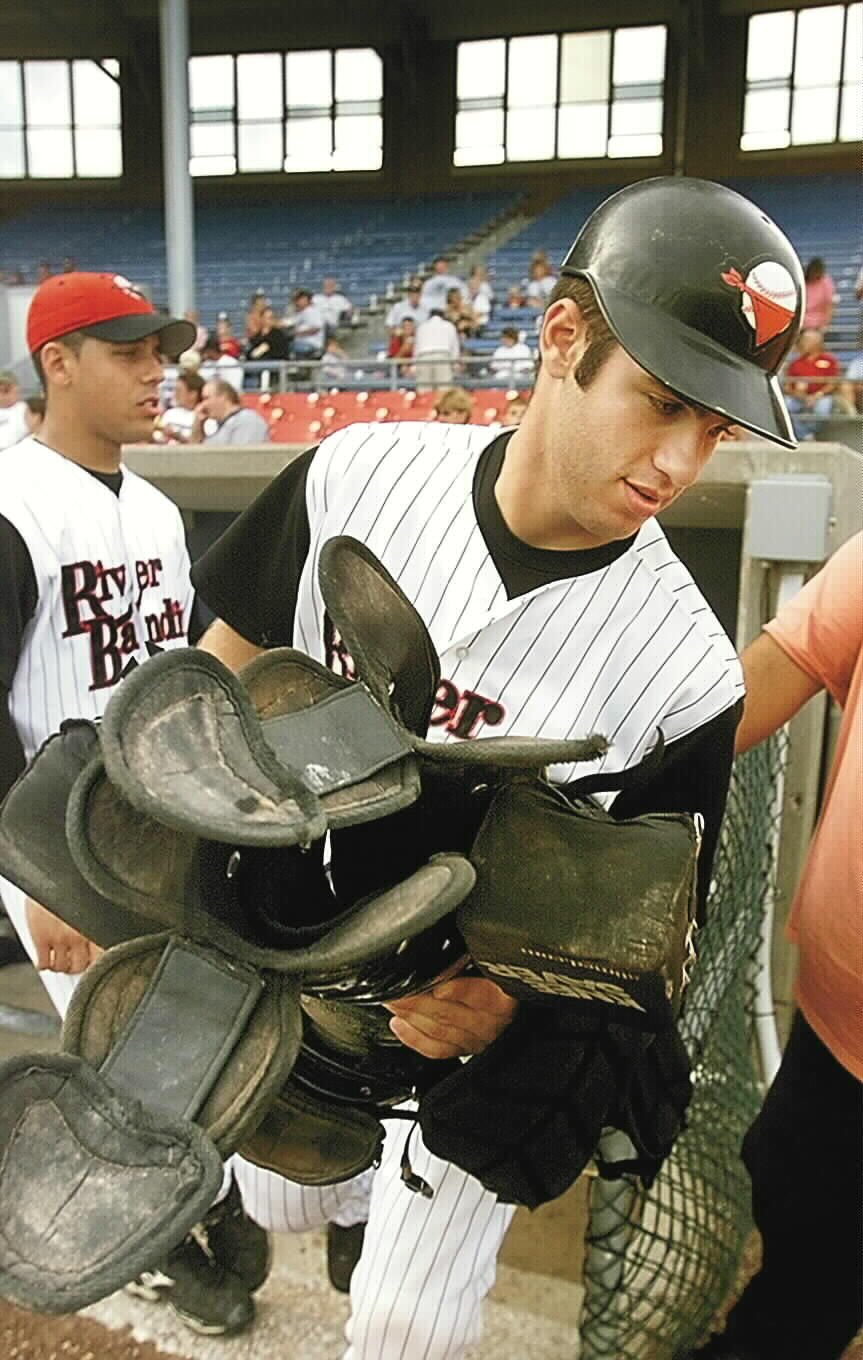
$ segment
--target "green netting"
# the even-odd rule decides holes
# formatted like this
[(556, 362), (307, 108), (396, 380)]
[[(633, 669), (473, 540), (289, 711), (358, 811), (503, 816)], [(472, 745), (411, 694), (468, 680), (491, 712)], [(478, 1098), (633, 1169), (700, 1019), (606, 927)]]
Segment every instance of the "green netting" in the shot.
[[(688, 1126), (649, 1193), (631, 1178), (592, 1182), (585, 1268), (585, 1296), (581, 1326), (583, 1360), (670, 1360), (701, 1338), (733, 1284), (747, 1236), (751, 1230), (749, 1183), (739, 1155), (741, 1140), (762, 1099), (753, 1059), (754, 967), (766, 907), (773, 887), (780, 788), (786, 742), (774, 737), (736, 762), (716, 861), (707, 922), (698, 937), (698, 960), (680, 1028), (693, 1064), (694, 1089)], [(619, 1147), (622, 1135), (611, 1133), (608, 1140)]]

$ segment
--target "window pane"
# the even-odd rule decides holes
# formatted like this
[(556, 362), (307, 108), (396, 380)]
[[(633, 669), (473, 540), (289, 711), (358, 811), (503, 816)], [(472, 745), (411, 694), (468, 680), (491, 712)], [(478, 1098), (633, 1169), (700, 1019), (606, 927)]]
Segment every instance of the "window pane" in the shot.
[(570, 158), (606, 156), (608, 105), (604, 101), (596, 103), (561, 106), (559, 113), (558, 156)]
[(190, 148), (192, 157), (198, 158), (214, 156), (234, 155), (234, 129), (232, 123), (202, 123), (190, 125)]
[(122, 139), (118, 129), (109, 128), (75, 130), (75, 154), (77, 175), (84, 177), (116, 177), (122, 175)]
[(517, 110), (507, 114), (506, 149), (507, 159), (530, 161), (553, 158), (555, 148), (555, 107)]
[(189, 59), (190, 108), (195, 109), (232, 109), (234, 105), (234, 94), (233, 57), (229, 55), (193, 57)]
[(623, 158), (628, 157), (654, 157), (662, 154), (662, 136), (644, 135), (613, 137), (609, 138), (608, 151), (609, 157)]
[(614, 137), (629, 136), (637, 134), (659, 134), (662, 130), (663, 105), (661, 100), (628, 100), (616, 101), (612, 108), (611, 132)]
[[(746, 95), (744, 109), (744, 134), (772, 132), (779, 133), (788, 129), (790, 91), (786, 88), (774, 90), (752, 90)], [(765, 144), (778, 146), (787, 145), (787, 142), (778, 141)]]
[(806, 86), (812, 87), (838, 83), (841, 77), (841, 69), (844, 8), (841, 4), (822, 8), (802, 10), (798, 16), (794, 79), (795, 87)]
[(332, 102), (331, 52), (319, 51), (287, 52), (285, 59), (286, 85), (286, 104), (288, 108), (321, 108), (330, 106)]
[(792, 144), (809, 144), (835, 141), (837, 132), (838, 86), (830, 86), (818, 89), (795, 90), (792, 115), (791, 132)]
[(280, 170), (282, 166), (283, 156), (283, 142), (282, 125), (281, 121), (274, 123), (264, 123), (242, 124), (238, 125), (238, 166), (240, 171), (254, 172)]
[(28, 131), (27, 136), (27, 148), (29, 172), (32, 177), (71, 177), (73, 173), (72, 137), (70, 128), (52, 128)]
[(232, 175), (236, 173), (236, 161), (234, 156), (222, 156), (218, 157), (191, 157), (189, 165), (189, 171), (191, 176), (209, 176)]
[(561, 52), (560, 96), (562, 104), (580, 101), (591, 102), (600, 102), (608, 99), (610, 65), (611, 33), (601, 32), (578, 34), (565, 34), (562, 39)]
[(465, 111), (456, 114), (456, 155), (453, 163), (463, 165), (500, 163), (504, 157), (504, 118), (503, 109)]
[(458, 44), (457, 69), (457, 96), (459, 100), (503, 96), (505, 88), (506, 68), (506, 45), (504, 39), (493, 39), (486, 41), (467, 42)]
[(841, 141), (854, 141), (863, 139), (863, 89), (859, 83), (843, 86), (839, 136)]
[(382, 98), (383, 88), (382, 62), (377, 52), (369, 47), (359, 49), (344, 49), (336, 52), (335, 63), (336, 101), (364, 100), (378, 100)]
[(0, 130), (0, 178), (13, 178), (23, 176), (25, 168), (24, 155), (24, 135), (22, 130), (8, 131)]
[(614, 47), (613, 81), (614, 85), (663, 82), (665, 72), (666, 29), (663, 24), (643, 27), (618, 29), (615, 34)]
[[(282, 99), (282, 59), (280, 53), (256, 53), (237, 56), (237, 115), (240, 120), (271, 119), (281, 119), (283, 106)], [(277, 161), (282, 161), (280, 149)]]
[(382, 118), (378, 115), (336, 117), (334, 121), (335, 147), (333, 155), (333, 168), (337, 170), (360, 169), (376, 170), (382, 167)]
[(844, 82), (863, 84), (863, 3), (855, 3), (848, 7), (846, 26), (844, 72)]
[(740, 143), (742, 151), (753, 151), (765, 149), (784, 148), (790, 146), (790, 131), (778, 129), (773, 131), (745, 133), (741, 136)]
[(746, 77), (748, 83), (752, 82), (789, 77), (792, 69), (794, 30), (794, 11), (788, 10), (769, 14), (754, 15), (749, 19)]
[(286, 171), (308, 171), (327, 170), (331, 169), (332, 141), (332, 125), (329, 117), (303, 119), (288, 119), (286, 125), (286, 153), (284, 167)]
[(75, 124), (80, 127), (106, 128), (120, 126), (120, 87), (95, 61), (73, 61), (72, 73), (73, 78)]
[(509, 47), (507, 102), (509, 108), (535, 108), (541, 106), (554, 106), (557, 95), (557, 36), (552, 34), (510, 39)]
[[(27, 120), (30, 127), (45, 127), (52, 128), (71, 124), (71, 114), (68, 65), (64, 61), (24, 62)], [(71, 138), (69, 144), (71, 156)]]
[(12, 61), (0, 63), (0, 127), (14, 127), (23, 125), (23, 107), (19, 63)]

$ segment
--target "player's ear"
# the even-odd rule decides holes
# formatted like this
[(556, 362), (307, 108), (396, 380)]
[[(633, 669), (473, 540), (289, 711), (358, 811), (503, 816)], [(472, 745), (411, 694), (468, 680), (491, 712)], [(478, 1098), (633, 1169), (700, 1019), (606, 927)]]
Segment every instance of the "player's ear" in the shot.
[(572, 298), (560, 298), (548, 306), (544, 315), (539, 340), (539, 345), (542, 365), (553, 378), (564, 378), (580, 360), (588, 345), (588, 328), (578, 304)]
[(59, 387), (68, 387), (72, 378), (72, 366), (75, 356), (72, 350), (63, 345), (61, 341), (49, 341), (42, 348), (39, 355), (42, 370), (44, 377), (46, 390), (52, 386)]

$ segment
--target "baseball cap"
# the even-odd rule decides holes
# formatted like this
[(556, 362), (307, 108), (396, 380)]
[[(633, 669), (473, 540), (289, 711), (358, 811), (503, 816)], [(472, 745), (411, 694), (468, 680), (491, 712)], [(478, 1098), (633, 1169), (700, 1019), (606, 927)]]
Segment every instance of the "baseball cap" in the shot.
[(196, 328), (192, 322), (162, 315), (136, 287), (120, 274), (75, 272), (55, 275), (41, 284), (34, 293), (28, 312), (26, 330), (28, 349), (34, 355), (46, 343), (77, 331), (100, 340), (119, 342), (131, 342), (156, 334), (160, 335), (162, 351), (172, 359), (195, 342)]

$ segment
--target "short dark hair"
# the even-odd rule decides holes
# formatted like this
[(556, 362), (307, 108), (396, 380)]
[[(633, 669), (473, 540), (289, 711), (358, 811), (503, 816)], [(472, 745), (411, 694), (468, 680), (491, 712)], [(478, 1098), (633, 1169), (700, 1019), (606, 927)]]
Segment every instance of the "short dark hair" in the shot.
[(32, 415), (44, 416), (46, 409), (46, 401), (44, 397), (36, 395), (25, 398), (25, 403)]
[[(75, 354), (79, 353), (85, 340), (88, 338), (85, 332), (78, 330), (57, 338), (57, 342), (62, 344)], [(47, 386), (41, 356), (43, 345), (32, 357), (38, 380), (47, 396)]]
[(501, 328), (501, 337), (511, 337), (513, 340), (518, 341), (518, 330), (514, 327), (509, 326)]
[(574, 373), (575, 380), (582, 389), (588, 387), (619, 343), (607, 323), (601, 311), (592, 285), (583, 278), (563, 275), (559, 280), (550, 294), (547, 307), (562, 299), (569, 299), (577, 303), (587, 328), (588, 346)]
[(306, 287), (296, 288), (293, 294), (293, 301), (297, 301), (301, 297), (308, 297), (311, 301), (312, 294)]
[(189, 391), (193, 392), (200, 396), (205, 381), (198, 372), (187, 370), (182, 370), (177, 376), (176, 383), (183, 382)]

